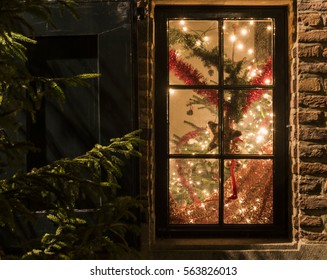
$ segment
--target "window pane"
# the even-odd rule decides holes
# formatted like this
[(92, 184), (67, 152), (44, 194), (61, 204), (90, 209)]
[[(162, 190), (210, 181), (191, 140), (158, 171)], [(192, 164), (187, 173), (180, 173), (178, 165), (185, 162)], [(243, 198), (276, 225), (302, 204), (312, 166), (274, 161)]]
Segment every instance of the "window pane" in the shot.
[(229, 224), (273, 224), (273, 164), (272, 160), (239, 160), (233, 159), (224, 161), (224, 175), (226, 179), (224, 186), (225, 197), (224, 214), (224, 223)]
[(169, 84), (174, 85), (216, 85), (218, 81), (218, 21), (184, 20), (169, 20), (169, 27)]
[(170, 166), (169, 185), (169, 199), (170, 209), (169, 218), (170, 224), (214, 224), (218, 223), (218, 205), (219, 167), (219, 161), (210, 159), (171, 159), (169, 162)]
[(179, 90), (169, 89), (169, 135), (170, 143), (169, 152), (172, 154), (176, 153), (181, 154), (194, 154), (217, 153), (218, 139), (217, 99), (218, 93), (216, 90)]
[(224, 152), (234, 154), (272, 154), (273, 142), (273, 117), (272, 94), (272, 90), (260, 89), (225, 91), (224, 96), (225, 111), (224, 114)]
[(232, 85), (239, 84), (268, 85), (272, 84), (273, 79), (272, 74), (272, 68), (271, 61), (272, 57), (273, 35), (274, 26), (272, 19), (267, 19), (265, 20), (225, 20), (223, 28), (224, 32), (224, 55), (225, 59), (224, 64), (224, 78), (225, 84)]

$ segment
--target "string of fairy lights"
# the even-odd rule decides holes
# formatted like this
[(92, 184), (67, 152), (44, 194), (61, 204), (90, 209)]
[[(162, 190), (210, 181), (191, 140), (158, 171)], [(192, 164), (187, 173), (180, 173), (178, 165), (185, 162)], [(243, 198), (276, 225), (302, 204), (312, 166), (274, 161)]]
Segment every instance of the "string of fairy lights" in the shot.
[[(246, 83), (260, 87), (237, 93), (246, 95), (246, 101), (242, 109), (242, 117), (240, 121), (231, 121), (231, 128), (235, 131), (241, 131), (242, 136), (233, 141), (233, 153), (244, 154), (271, 154), (273, 138), (273, 114), (272, 93), (271, 89), (263, 89), (259, 86), (272, 85), (272, 76), (271, 57), (264, 66), (256, 62), (254, 47), (243, 42), (251, 33), (256, 24), (255, 20), (242, 21), (242, 27), (235, 26), (237, 22), (227, 21), (223, 27), (225, 40), (230, 42), (232, 50), (230, 54), (234, 64), (236, 57), (243, 57), (243, 67), (240, 71), (246, 78)], [(220, 180), (219, 161), (211, 159), (178, 159), (170, 159), (170, 222), (180, 224), (210, 224), (218, 223), (219, 185)], [(224, 160), (224, 194), (225, 200), (224, 223), (272, 223), (272, 161), (259, 159), (252, 160), (245, 159), (241, 160)], [(209, 145), (217, 132), (207, 125), (208, 120), (204, 120), (204, 126), (194, 128), (186, 134), (176, 138), (171, 144), (175, 153), (186, 154), (194, 154), (217, 153), (219, 148), (208, 150)], [(190, 54), (185, 54), (185, 50), (180, 43), (170, 46), (169, 61), (170, 71), (183, 83), (189, 85), (206, 85), (211, 82), (190, 63), (186, 62)], [(187, 20), (180, 20), (179, 22), (175, 21), (174, 28), (179, 26), (181, 34), (196, 34), (197, 38), (194, 43), (194, 48), (204, 48), (214, 41), (207, 34), (211, 27), (204, 31), (194, 30)], [(204, 107), (211, 111), (218, 110), (217, 90), (194, 90), (195, 94), (202, 98)], [(238, 193), (234, 200), (228, 200), (232, 188), (237, 183), (238, 187)], [(224, 102), (230, 102), (233, 97), (234, 91), (229, 91), (224, 94)], [(181, 94), (179, 89), (169, 88), (169, 94), (174, 96)], [(266, 29), (269, 33), (273, 30), (271, 21), (266, 21)], [(193, 116), (193, 110), (189, 115)]]

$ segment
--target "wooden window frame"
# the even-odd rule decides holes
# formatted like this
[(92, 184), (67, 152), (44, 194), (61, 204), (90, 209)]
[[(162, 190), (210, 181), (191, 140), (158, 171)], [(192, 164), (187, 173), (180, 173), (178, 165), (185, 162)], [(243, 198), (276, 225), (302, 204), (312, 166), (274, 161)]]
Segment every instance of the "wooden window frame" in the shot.
[[(264, 7), (244, 6), (239, 7), (201, 6), (156, 6), (155, 11), (155, 133), (155, 214), (157, 236), (164, 237), (234, 237), (257, 238), (261, 237), (270, 238), (286, 238), (289, 234), (289, 194), (288, 190), (289, 182), (288, 127), (289, 106), (288, 95), (288, 54), (287, 7), (283, 6)], [(168, 105), (167, 98), (169, 83), (167, 28), (168, 19), (181, 19), (179, 18), (205, 20), (253, 18), (271, 18), (275, 20), (275, 33), (273, 63), (273, 73), (274, 81), (273, 86), (274, 122), (274, 153), (272, 157), (274, 161), (273, 170), (273, 203), (274, 207), (273, 216), (273, 224), (225, 224), (221, 223), (208, 225), (200, 224), (169, 224), (169, 194), (168, 190), (169, 178), (169, 138), (167, 112)], [(222, 90), (228, 88), (220, 83), (217, 88), (221, 97)], [(250, 155), (246, 158), (265, 158)], [(193, 86), (180, 86), (182, 90)]]

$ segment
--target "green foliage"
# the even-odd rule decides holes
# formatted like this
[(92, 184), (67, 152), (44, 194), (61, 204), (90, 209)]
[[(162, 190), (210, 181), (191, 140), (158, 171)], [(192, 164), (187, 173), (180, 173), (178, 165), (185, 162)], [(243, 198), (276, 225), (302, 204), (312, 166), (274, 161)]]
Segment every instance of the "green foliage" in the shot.
[[(0, 240), (9, 236), (19, 250), (13, 258), (40, 259), (70, 259), (121, 258), (135, 251), (129, 246), (128, 235), (134, 236), (138, 232), (137, 215), (143, 204), (139, 199), (120, 195), (120, 178), (123, 174), (123, 165), (132, 157), (139, 157), (138, 147), (141, 142), (138, 130), (119, 138), (112, 139), (106, 146), (98, 144), (85, 154), (74, 158), (64, 158), (37, 169), (37, 167), (26, 173), (23, 163), (27, 153), (38, 148), (25, 141), (24, 128), (24, 120), (28, 115), (33, 121), (45, 97), (63, 105), (65, 101), (64, 87), (84, 87), (88, 85), (87, 79), (98, 78), (99, 74), (78, 74), (70, 78), (33, 76), (28, 69), (27, 46), (38, 43), (21, 32), (26, 29), (32, 32), (31, 27), (23, 15), (27, 13), (52, 23), (51, 10), (48, 2), (41, 0), (0, 0), (0, 167)], [(32, 236), (20, 229), (23, 227), (37, 229), (35, 225), (43, 219), (50, 225), (46, 233)], [(68, 10), (76, 17), (76, 2), (71, 0), (59, 0), (50, 2), (59, 6), (62, 11)], [(0, 258), (10, 258), (5, 251), (0, 243)], [(91, 208), (85, 211), (77, 209), (85, 202)]]
[(48, 219), (52, 221), (58, 226), (54, 233), (48, 233), (43, 236), (40, 248), (35, 248), (24, 255), (23, 259), (97, 259), (101, 258), (110, 259), (116, 259), (129, 258), (132, 256), (139, 257), (137, 251), (130, 247), (126, 239), (127, 233), (139, 234), (139, 227), (136, 226), (137, 218), (132, 210), (142, 206), (141, 201), (128, 197), (119, 197), (111, 202), (104, 205), (98, 209), (88, 213), (91, 220), (87, 222), (86, 219), (78, 218), (78, 211), (74, 217), (69, 217), (65, 211), (61, 212), (57, 211), (48, 215)]
[(192, 54), (189, 56), (194, 56), (200, 59), (204, 64), (204, 66), (208, 67), (213, 66), (218, 70), (219, 66), (219, 52), (218, 47), (215, 47), (210, 50), (204, 47), (205, 43), (204, 38), (206, 34), (210, 29), (201, 32), (197, 31), (193, 31), (193, 34), (183, 32), (175, 28), (171, 28), (169, 31), (169, 45), (180, 44), (185, 50), (189, 50)]
[[(46, 233), (40, 241), (33, 240), (33, 249), (27, 242), (21, 245), (24, 252), (28, 251), (23, 258), (62, 259), (95, 259), (100, 253), (107, 258), (117, 258), (134, 251), (128, 245), (126, 238), (126, 233), (137, 233), (137, 219), (135, 215), (142, 206), (143, 202), (138, 199), (127, 196), (120, 196), (116, 194), (120, 186), (118, 180), (122, 175), (122, 169), (125, 159), (136, 156), (141, 156), (137, 149), (141, 141), (138, 135), (139, 131), (135, 131), (120, 138), (112, 139), (110, 145), (104, 146), (98, 144), (84, 155), (71, 159), (62, 159), (28, 173), (17, 174), (11, 178), (0, 181), (0, 199), (1, 203), (0, 220), (0, 226), (9, 228), (12, 232), (16, 229), (14, 215), (33, 221), (38, 215), (35, 210), (46, 209), (48, 219), (55, 223), (57, 227), (55, 233)], [(94, 204), (98, 203), (101, 197), (101, 205), (88, 213), (92, 219), (89, 223), (84, 219), (78, 217), (76, 198), (87, 197), (93, 200)], [(39, 209), (35, 208), (36, 204)]]

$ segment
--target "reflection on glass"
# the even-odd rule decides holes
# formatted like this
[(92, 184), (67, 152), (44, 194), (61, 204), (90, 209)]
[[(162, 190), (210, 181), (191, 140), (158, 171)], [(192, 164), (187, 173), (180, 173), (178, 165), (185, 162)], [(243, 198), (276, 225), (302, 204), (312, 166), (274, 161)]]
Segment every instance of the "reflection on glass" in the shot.
[(169, 133), (170, 145), (169, 149), (171, 154), (196, 154), (217, 153), (218, 149), (218, 137), (217, 102), (218, 92), (215, 90), (185, 90), (169, 89)]
[(218, 196), (219, 180), (219, 161), (210, 159), (171, 159), (169, 162), (170, 167), (169, 184), (169, 218), (170, 224), (214, 224), (218, 223), (218, 206), (219, 200)]
[(273, 224), (273, 160), (263, 160), (253, 159), (245, 160), (231, 159), (224, 161), (224, 175), (225, 179), (224, 188), (224, 203), (224, 223), (229, 224)]
[(272, 67), (271, 62), (272, 58), (273, 36), (274, 24), (272, 19), (267, 19), (265, 20), (225, 20), (223, 28), (224, 32), (224, 55), (225, 59), (224, 64), (224, 78), (225, 84), (231, 85), (240, 84), (263, 85), (271, 85), (273, 80), (272, 73)]
[(248, 91), (242, 90), (226, 91), (224, 94), (224, 103), (226, 109), (224, 113), (224, 152), (234, 154), (272, 154), (273, 144), (273, 117), (272, 94), (272, 90), (258, 89), (253, 89)]
[(170, 20), (168, 33), (169, 43), (169, 84), (174, 85), (216, 85), (218, 82), (218, 21), (184, 20)]

